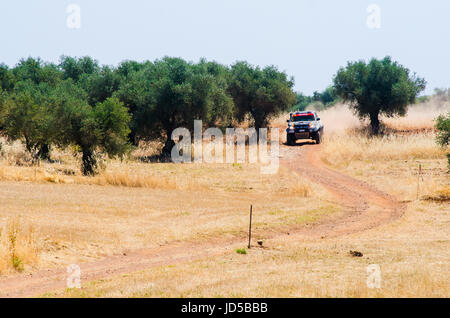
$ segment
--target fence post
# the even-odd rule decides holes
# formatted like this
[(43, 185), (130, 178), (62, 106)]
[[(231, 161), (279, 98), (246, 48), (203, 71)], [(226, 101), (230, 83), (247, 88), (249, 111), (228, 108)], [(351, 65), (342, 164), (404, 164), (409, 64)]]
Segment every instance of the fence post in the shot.
[(250, 215), (249, 230), (249, 236), (248, 247), (250, 250), (251, 246), (251, 237), (252, 221), (252, 206), (251, 204), (250, 211)]
[(419, 198), (420, 188), (420, 180), (422, 172), (422, 167), (420, 162), (419, 164), (418, 178), (417, 185), (417, 191), (416, 200), (420, 199)]

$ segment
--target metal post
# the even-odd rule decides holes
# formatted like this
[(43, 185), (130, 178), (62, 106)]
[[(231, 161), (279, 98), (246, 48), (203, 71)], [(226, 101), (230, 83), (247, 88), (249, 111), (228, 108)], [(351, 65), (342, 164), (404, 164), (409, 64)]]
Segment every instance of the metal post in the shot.
[(416, 200), (420, 199), (419, 198), (420, 188), (420, 180), (422, 172), (422, 170), (421, 163), (419, 163), (418, 179), (417, 186), (417, 191)]
[(250, 215), (249, 230), (249, 238), (248, 247), (250, 250), (251, 246), (251, 235), (252, 219), (252, 206), (251, 204), (250, 211)]

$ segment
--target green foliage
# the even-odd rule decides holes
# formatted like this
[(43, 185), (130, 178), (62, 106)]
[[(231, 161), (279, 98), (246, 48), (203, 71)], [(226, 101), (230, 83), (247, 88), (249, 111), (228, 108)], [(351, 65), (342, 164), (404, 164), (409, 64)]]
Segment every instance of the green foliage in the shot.
[(116, 96), (129, 108), (133, 115), (133, 121), (132, 128), (134, 135), (141, 139), (150, 139), (161, 138), (165, 140), (164, 153), (170, 153), (173, 143), (171, 136), (173, 130), (179, 127), (193, 128), (194, 120), (201, 119), (207, 124), (212, 124), (217, 122), (228, 123), (231, 119), (233, 105), (232, 100), (226, 93), (227, 85), (225, 71), (220, 65), (203, 61), (195, 65), (178, 58), (166, 58), (151, 63), (147, 63), (138, 72), (132, 72), (127, 81), (123, 82)]
[(2, 117), (1, 115), (3, 132), (9, 138), (13, 140), (19, 139), (23, 141), (27, 150), (32, 156), (34, 160), (38, 160), (41, 149), (53, 142), (55, 138), (55, 130), (53, 129), (54, 121), (53, 111), (47, 97), (49, 93), (49, 89), (48, 85), (44, 83), (38, 86), (29, 80), (17, 83), (12, 93), (6, 99), (3, 104)]
[(313, 100), (312, 97), (304, 95), (301, 93), (297, 93), (297, 99), (296, 103), (291, 109), (291, 111), (302, 111), (306, 109), (308, 105), (312, 103)]
[(29, 57), (31, 58), (20, 60), (18, 64), (12, 70), (14, 78), (14, 84), (23, 81), (30, 81), (35, 84), (38, 85), (42, 83), (46, 83), (50, 85), (50, 86), (54, 86), (62, 80), (62, 74), (59, 69), (57, 65), (49, 63), (44, 63), (40, 58), (36, 59)]
[(88, 101), (90, 105), (94, 105), (100, 102), (104, 101), (108, 98), (112, 97), (114, 93), (118, 90), (121, 82), (121, 78), (119, 74), (115, 70), (108, 66), (104, 66), (98, 72), (90, 74), (84, 73), (79, 78), (79, 85), (87, 92), (88, 96)]
[(98, 72), (99, 68), (98, 62), (90, 57), (75, 58), (71, 57), (63, 56), (62, 55), (59, 67), (62, 69), (64, 79), (71, 79), (76, 82), (77, 82), (81, 79), (82, 75), (86, 74), (90, 75)]
[(333, 87), (328, 87), (326, 90), (318, 95), (320, 101), (325, 105), (329, 105), (336, 102), (337, 98)]
[(23, 140), (27, 149), (35, 160), (40, 159), (49, 159), (50, 148), (50, 144), (53, 140), (55, 133), (51, 127), (52, 123), (51, 105), (47, 102), (51, 89), (57, 85), (62, 79), (62, 74), (57, 65), (49, 63), (45, 63), (39, 59), (29, 58), (20, 60), (19, 62), (13, 69), (9, 70), (5, 67), (0, 67), (0, 75), (3, 87), (7, 93), (8, 97), (0, 96), (0, 128), (5, 131), (9, 138)]
[(419, 93), (425, 89), (426, 83), (424, 79), (411, 75), (409, 70), (396, 62), (393, 62), (389, 56), (381, 60), (373, 59), (368, 63), (364, 61), (353, 62), (349, 62), (346, 68), (339, 69), (334, 79), (334, 87), (336, 94), (342, 98), (344, 102), (349, 102), (356, 112), (362, 118), (370, 118), (373, 133), (378, 135), (380, 126), (379, 117), (382, 114), (389, 117), (398, 115), (403, 117), (406, 113), (408, 105), (414, 103)]
[(213, 77), (212, 80), (211, 95), (209, 96), (211, 105), (209, 110), (209, 114), (207, 118), (207, 124), (218, 126), (223, 128), (230, 126), (233, 118), (234, 107), (235, 107), (233, 99), (228, 93), (229, 84), (231, 76), (228, 68), (216, 62), (208, 62), (204, 60), (200, 60), (199, 67), (201, 71)]
[(297, 97), (292, 90), (294, 83), (292, 79), (288, 79), (286, 74), (277, 70), (273, 65), (262, 69), (252, 66), (246, 62), (238, 62), (231, 67), (231, 79), (229, 87), (229, 91), (234, 101), (237, 121), (243, 121), (249, 113), (254, 121), (254, 125), (257, 130), (268, 125), (270, 118), (282, 112), (290, 109), (297, 102)]
[(440, 115), (436, 120), (436, 128), (438, 131), (436, 138), (437, 138), (437, 142), (439, 145), (444, 147), (449, 145), (450, 131), (450, 112), (446, 115), (448, 116)]
[(97, 138), (93, 144), (103, 150), (109, 157), (122, 156), (129, 150), (129, 145), (127, 141), (127, 137), (130, 132), (129, 124), (131, 117), (124, 105), (116, 98), (109, 98), (102, 102), (97, 104), (93, 110), (93, 116), (95, 131), (95, 135)]
[(8, 97), (8, 93), (0, 88), (0, 131), (4, 129), (2, 127), (3, 120), (4, 106), (5, 102)]
[(13, 89), (14, 85), (14, 77), (12, 71), (4, 64), (0, 64), (0, 91), (10, 91)]
[(236, 253), (244, 255), (247, 254), (247, 250), (244, 248), (240, 249), (236, 249)]
[(136, 143), (140, 140), (165, 140), (164, 153), (170, 153), (173, 143), (170, 136), (175, 128), (184, 127), (192, 130), (194, 120), (202, 120), (205, 125), (225, 128), (231, 126), (233, 122), (245, 120), (246, 116), (251, 116), (257, 129), (266, 125), (271, 117), (292, 107), (299, 98), (292, 92), (293, 80), (272, 66), (261, 69), (240, 61), (231, 67), (202, 59), (197, 63), (187, 62), (180, 58), (167, 57), (151, 62), (123, 61), (118, 67), (100, 66), (97, 61), (89, 57), (77, 58), (62, 56), (59, 64), (46, 63), (39, 58), (22, 59), (16, 66), (10, 69), (6, 65), (0, 64), (0, 131), (11, 140), (21, 140), (34, 159), (49, 159), (51, 146), (63, 148), (70, 147), (82, 155), (82, 172), (87, 175), (96, 174), (98, 155), (122, 156), (130, 149), (129, 141)]
[[(448, 116), (442, 116), (444, 115), (439, 116), (436, 121), (436, 128), (438, 131), (436, 138), (438, 144), (443, 147), (447, 147), (449, 145), (450, 131), (450, 112), (446, 115)], [(448, 168), (450, 171), (450, 153), (447, 153), (448, 164)]]
[(64, 82), (55, 92), (53, 101), (55, 106), (56, 124), (58, 135), (57, 142), (60, 147), (66, 147), (70, 145), (82, 153), (82, 172), (86, 175), (94, 175), (97, 171), (97, 152), (104, 153), (111, 157), (122, 156), (126, 153), (129, 148), (127, 138), (130, 131), (129, 128), (130, 116), (127, 110), (121, 102), (116, 98), (109, 98), (93, 107), (88, 104), (87, 99), (87, 94), (70, 80)]
[(315, 91), (312, 96), (306, 96), (301, 93), (297, 93), (297, 101), (295, 105), (291, 109), (291, 111), (302, 111), (308, 108), (318, 110), (323, 110), (333, 106), (339, 101), (339, 97), (335, 93), (333, 87), (329, 87), (322, 92)]
[(118, 75), (122, 78), (126, 79), (133, 74), (139, 71), (145, 67), (146, 64), (147, 66), (150, 62), (141, 63), (134, 61), (125, 61), (121, 63), (120, 63), (116, 71)]

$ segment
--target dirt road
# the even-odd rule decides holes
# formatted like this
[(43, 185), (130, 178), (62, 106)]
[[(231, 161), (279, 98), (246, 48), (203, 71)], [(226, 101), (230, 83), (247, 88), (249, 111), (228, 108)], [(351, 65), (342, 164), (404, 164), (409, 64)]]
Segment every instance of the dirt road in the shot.
[[(307, 143), (299, 144), (295, 147), (281, 147), (281, 164), (288, 166), (292, 170), (316, 183), (323, 185), (334, 197), (337, 203), (345, 207), (344, 212), (337, 217), (330, 217), (313, 226), (289, 228), (279, 232), (269, 231), (264, 234), (265, 239), (287, 237), (293, 240), (313, 240), (339, 236), (367, 230), (390, 222), (403, 214), (405, 206), (394, 198), (365, 183), (327, 168), (320, 160), (320, 146)], [(230, 252), (238, 244), (242, 245), (246, 237), (234, 237), (233, 239), (223, 238), (206, 242), (176, 242), (157, 248), (132, 251), (117, 255), (111, 256), (95, 262), (80, 264), (83, 282), (95, 280), (154, 267), (197, 260)], [(0, 297), (31, 297), (56, 290), (65, 288), (67, 274), (65, 269), (42, 270), (36, 273), (0, 279)]]

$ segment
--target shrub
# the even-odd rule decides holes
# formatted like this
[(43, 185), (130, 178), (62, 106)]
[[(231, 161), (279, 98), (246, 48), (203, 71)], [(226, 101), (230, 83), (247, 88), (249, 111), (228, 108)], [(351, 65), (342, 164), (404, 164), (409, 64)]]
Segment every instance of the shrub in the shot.
[[(445, 147), (449, 146), (450, 130), (450, 112), (449, 112), (446, 117), (442, 115), (437, 118), (436, 123), (436, 129), (438, 130), (437, 137), (437, 142), (440, 146)], [(447, 153), (448, 165), (449, 171), (450, 169), (450, 153)]]
[(236, 253), (245, 255), (246, 253), (247, 255), (247, 252), (245, 248), (241, 248), (243, 249), (238, 249), (237, 248)]

